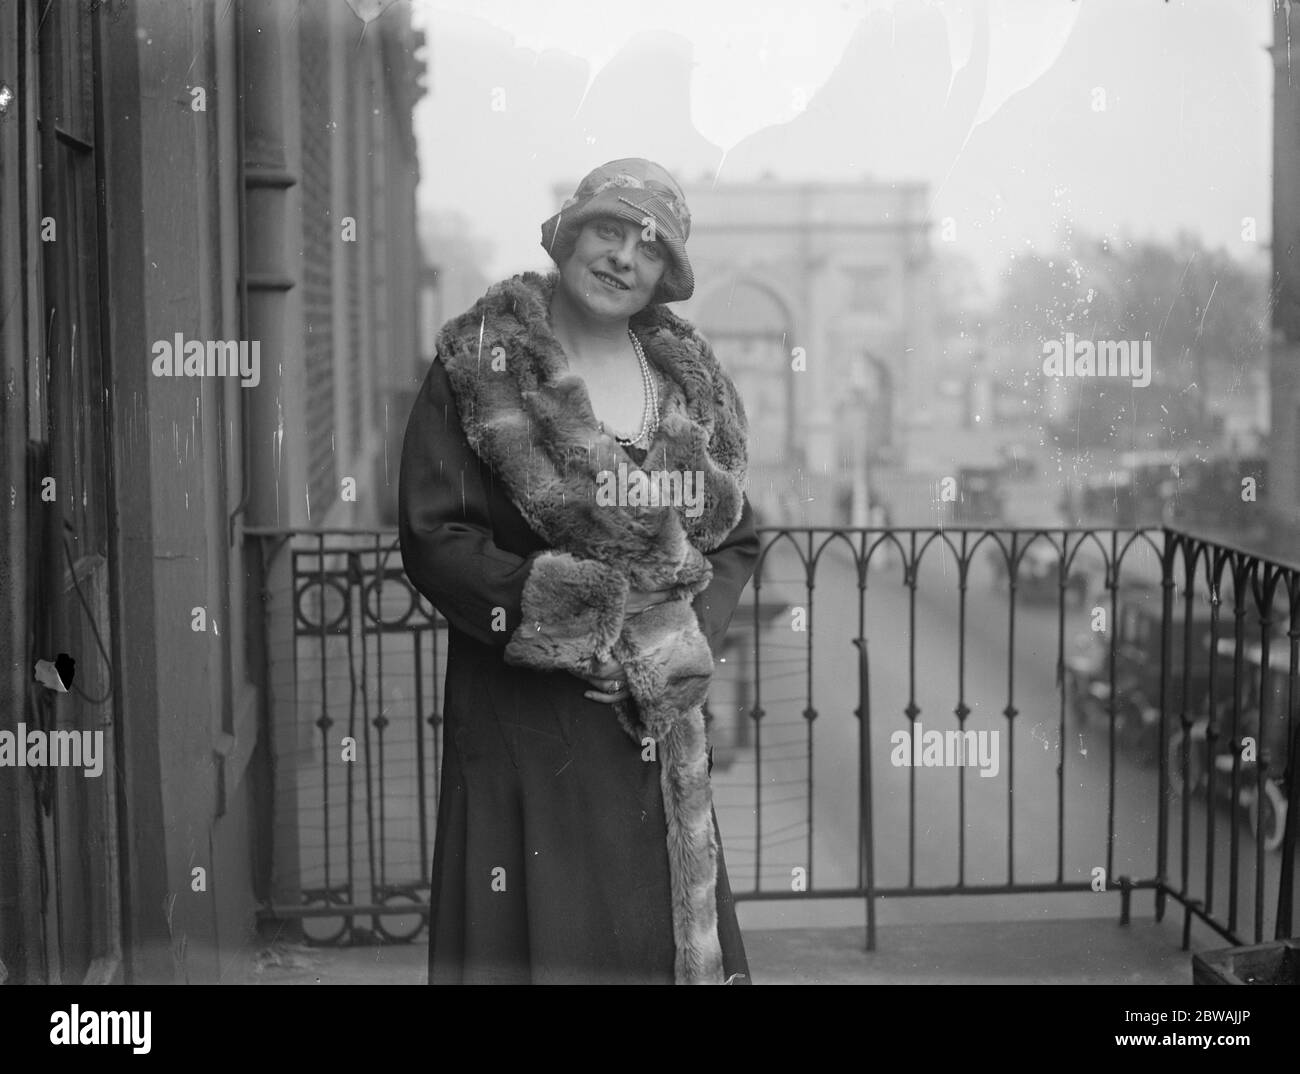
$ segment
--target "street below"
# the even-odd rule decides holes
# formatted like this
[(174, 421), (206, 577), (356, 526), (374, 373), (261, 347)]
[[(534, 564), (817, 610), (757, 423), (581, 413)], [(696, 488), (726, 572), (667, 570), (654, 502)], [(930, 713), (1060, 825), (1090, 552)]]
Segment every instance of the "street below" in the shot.
[[(1083, 724), (1062, 697), (1057, 660), (1088, 635), (1095, 607), (1109, 608), (1109, 593), (1094, 587), (1081, 603), (1068, 598), (1063, 625), (1055, 593), (1017, 593), (1013, 628), (1007, 580), (994, 573), (989, 539), (972, 555), (966, 590), (963, 637), (957, 562), (952, 548), (936, 537), (920, 562), (913, 610), (898, 551), (868, 572), (864, 606), (869, 672), (872, 829), (876, 887), (1068, 883), (1089, 885), (1078, 893), (887, 898), (877, 902), (880, 923), (1119, 916), (1119, 878), (1151, 879), (1157, 872), (1159, 770), (1120, 737), (1113, 745), (1106, 720)], [(774, 547), (765, 566), (761, 600), (787, 605), (760, 633), (759, 694), (744, 705), (761, 704), (764, 714), (758, 729), (738, 707), (732, 674), (753, 675), (752, 633), (746, 636), (748, 664), (733, 652), (734, 672), (720, 671), (715, 696), (719, 766), (714, 773), (715, 799), (734, 891), (814, 891), (854, 886), (859, 878), (860, 760), (858, 633), (858, 578), (845, 542), (836, 539), (819, 558), (810, 609), (801, 561), (788, 541)], [(1221, 802), (1214, 807), (1215, 911), (1226, 917), (1232, 837), (1238, 839), (1238, 932), (1253, 935), (1255, 841), (1246, 812)], [(963, 726), (980, 737), (985, 751), (964, 765), (915, 767), (892, 763), (906, 753), (891, 736), (910, 727), (906, 714), (910, 701), (922, 732), (957, 730), (959, 700), (969, 710)], [(744, 903), (743, 924), (755, 927), (862, 924), (866, 915), (861, 899)], [(1189, 813), (1189, 874), (1193, 891), (1203, 895), (1208, 813), (1203, 797), (1193, 796)], [(1182, 796), (1170, 792), (1167, 876), (1181, 878)], [(1265, 936), (1271, 935), (1281, 855), (1265, 851)], [(1155, 896), (1145, 891), (1133, 896), (1133, 914), (1150, 917)], [(1133, 549), (1135, 573), (1149, 574), (1155, 562), (1147, 552)], [(746, 594), (736, 618), (752, 616), (752, 594)], [(1113, 841), (1109, 774), (1114, 766)], [(738, 720), (751, 723), (747, 739)], [(947, 534), (959, 550), (960, 534)]]

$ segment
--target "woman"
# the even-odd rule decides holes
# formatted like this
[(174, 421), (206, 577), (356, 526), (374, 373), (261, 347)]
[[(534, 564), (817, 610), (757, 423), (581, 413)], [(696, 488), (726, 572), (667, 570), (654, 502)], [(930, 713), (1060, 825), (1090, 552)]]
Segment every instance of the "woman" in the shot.
[[(747, 422), (742, 403), (704, 338), (661, 304), (690, 297), (694, 282), (685, 247), (691, 220), (680, 188), (667, 172), (646, 160), (623, 159), (596, 168), (541, 232), (558, 273), (525, 273), (494, 285), (468, 312), (448, 322), (406, 429), (399, 489), (400, 540), (406, 574), (449, 622), (443, 767), (430, 902), (430, 982), (748, 983), (748, 970), (713, 813), (702, 710), (715, 657), (759, 549), (745, 490)], [(691, 505), (627, 495), (603, 496), (622, 464), (624, 475), (643, 467), (681, 480), (660, 485), (668, 494), (694, 487), (700, 494)]]

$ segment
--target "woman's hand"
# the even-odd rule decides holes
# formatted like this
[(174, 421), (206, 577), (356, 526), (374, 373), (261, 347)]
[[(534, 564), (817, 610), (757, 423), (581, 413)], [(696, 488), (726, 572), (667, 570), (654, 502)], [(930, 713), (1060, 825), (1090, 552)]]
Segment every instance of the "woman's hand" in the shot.
[(626, 676), (623, 666), (612, 658), (603, 662), (592, 661), (591, 670), (573, 670), (571, 673), (589, 683), (594, 689), (585, 692), (584, 696), (593, 700), (609, 703), (630, 698), (631, 694), (627, 687)]
[[(611, 658), (603, 662), (593, 661), (590, 670), (575, 670), (570, 672), (588, 683), (594, 688), (583, 695), (594, 700), (609, 703), (630, 698), (631, 694), (627, 687), (625, 670), (619, 662)], [(672, 590), (668, 589), (649, 591), (630, 588), (625, 605), (625, 615), (633, 615), (649, 607), (668, 601), (672, 596)]]

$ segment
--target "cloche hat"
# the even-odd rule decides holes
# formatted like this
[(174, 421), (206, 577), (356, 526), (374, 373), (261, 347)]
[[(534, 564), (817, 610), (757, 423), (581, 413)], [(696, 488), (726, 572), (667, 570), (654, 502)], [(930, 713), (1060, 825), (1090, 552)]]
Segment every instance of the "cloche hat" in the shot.
[(557, 266), (562, 266), (571, 254), (583, 224), (598, 216), (611, 216), (643, 226), (647, 216), (653, 221), (655, 238), (662, 243), (668, 254), (668, 264), (651, 300), (657, 303), (686, 300), (694, 291), (694, 276), (684, 247), (689, 236), (691, 219), (681, 187), (663, 167), (642, 158), (624, 158), (602, 164), (587, 175), (557, 213), (541, 224), (542, 244)]

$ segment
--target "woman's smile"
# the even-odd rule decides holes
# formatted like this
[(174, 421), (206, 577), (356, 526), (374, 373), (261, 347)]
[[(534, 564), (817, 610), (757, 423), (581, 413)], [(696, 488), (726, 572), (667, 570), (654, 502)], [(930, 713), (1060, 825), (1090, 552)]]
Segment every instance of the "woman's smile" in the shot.
[(595, 269), (591, 269), (591, 274), (612, 290), (627, 291), (632, 288), (616, 276), (603, 270)]

